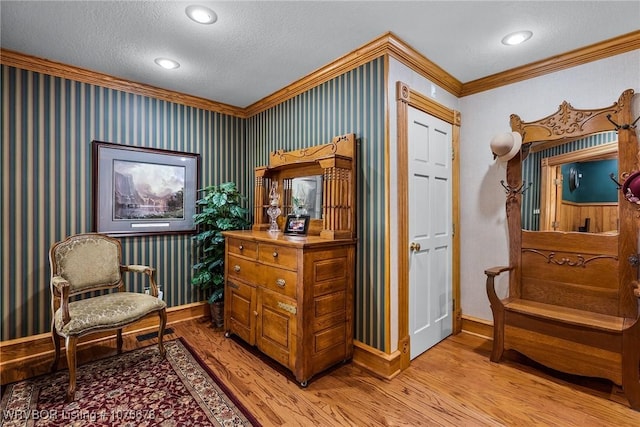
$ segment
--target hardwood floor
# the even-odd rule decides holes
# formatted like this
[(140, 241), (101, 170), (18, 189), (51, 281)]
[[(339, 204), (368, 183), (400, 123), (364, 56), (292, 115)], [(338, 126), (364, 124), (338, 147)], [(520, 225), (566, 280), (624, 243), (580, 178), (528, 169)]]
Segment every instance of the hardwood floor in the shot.
[[(414, 360), (409, 368), (390, 381), (379, 379), (351, 363), (340, 366), (310, 381), (305, 390), (278, 370), (274, 369), (233, 339), (225, 338), (223, 332), (212, 329), (206, 319), (187, 321), (171, 325), (174, 331), (167, 339), (181, 336), (194, 348), (209, 367), (217, 374), (264, 426), (581, 426), (639, 426), (640, 413), (630, 409), (619, 388), (607, 381), (569, 376), (548, 370), (509, 352), (505, 360), (497, 365), (489, 361), (490, 341), (466, 332), (450, 337)], [(125, 341), (125, 349), (151, 345), (156, 339), (141, 341), (128, 337)], [(98, 353), (94, 349), (78, 356), (81, 363)], [(105, 345), (100, 345), (100, 351), (114, 352)], [(39, 369), (32, 365), (29, 370), (33, 373)]]
[(185, 338), (206, 362), (242, 400), (265, 426), (303, 425), (334, 426), (529, 426), (534, 425), (563, 426), (639, 426), (640, 414), (629, 408), (619, 389), (607, 381), (589, 380), (554, 373), (515, 357), (498, 364), (489, 361), (490, 341), (465, 333), (451, 337), (414, 360), (409, 368), (391, 381), (381, 380), (352, 364), (343, 365), (314, 380), (304, 389), (264, 363), (233, 340), (224, 338), (222, 332), (215, 331), (202, 321), (192, 321), (174, 326), (175, 333)]

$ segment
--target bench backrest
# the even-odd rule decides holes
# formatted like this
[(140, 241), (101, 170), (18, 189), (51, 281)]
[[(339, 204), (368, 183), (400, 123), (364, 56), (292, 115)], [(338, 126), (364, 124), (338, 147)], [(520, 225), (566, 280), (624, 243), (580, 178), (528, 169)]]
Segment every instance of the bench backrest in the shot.
[(520, 298), (615, 316), (619, 314), (618, 234), (608, 235), (581, 233), (533, 232), (522, 231), (520, 283)]
[(510, 298), (518, 298), (626, 318), (635, 319), (638, 313), (638, 301), (634, 294), (633, 288), (638, 278), (638, 237), (640, 218), (638, 205), (628, 202), (619, 191), (618, 206), (617, 232), (593, 233), (547, 231), (522, 231), (522, 216), (521, 208), (523, 187), (522, 162), (535, 144), (549, 144), (562, 145), (586, 136), (603, 132), (617, 131), (618, 172), (617, 181), (623, 183), (633, 172), (638, 170), (638, 139), (635, 128), (631, 125), (635, 119), (631, 108), (634, 91), (628, 88), (613, 105), (601, 109), (585, 110), (576, 109), (566, 102), (561, 105), (556, 113), (536, 121), (524, 122), (517, 115), (511, 114), (511, 129), (522, 136), (522, 150), (507, 163), (507, 183), (502, 185), (508, 190), (506, 206), (510, 245), (510, 265), (514, 270), (510, 277), (509, 292)]

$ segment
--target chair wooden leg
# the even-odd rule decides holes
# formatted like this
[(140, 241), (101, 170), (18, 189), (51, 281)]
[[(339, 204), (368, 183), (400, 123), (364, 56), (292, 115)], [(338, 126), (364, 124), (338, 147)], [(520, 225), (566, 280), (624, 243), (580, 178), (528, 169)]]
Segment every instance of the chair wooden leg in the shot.
[(66, 338), (66, 353), (67, 361), (69, 372), (69, 385), (68, 390), (66, 396), (66, 401), (71, 402), (74, 400), (76, 388), (76, 369), (77, 365), (76, 360), (76, 350), (78, 338), (74, 336), (70, 336)]
[(52, 325), (52, 338), (54, 346), (54, 359), (51, 366), (50, 371), (52, 373), (56, 371), (57, 370), (60, 357), (60, 352), (61, 348), (60, 343), (60, 337), (58, 336), (54, 325)]
[(166, 323), (167, 318), (166, 313), (166, 309), (162, 309), (159, 313), (160, 323), (159, 327), (158, 336), (158, 343), (159, 351), (162, 357), (165, 357), (166, 351), (164, 347), (163, 340)]
[(117, 332), (117, 338), (116, 336), (117, 342), (117, 353), (120, 354), (122, 353), (123, 342), (122, 333), (122, 329), (118, 329)]

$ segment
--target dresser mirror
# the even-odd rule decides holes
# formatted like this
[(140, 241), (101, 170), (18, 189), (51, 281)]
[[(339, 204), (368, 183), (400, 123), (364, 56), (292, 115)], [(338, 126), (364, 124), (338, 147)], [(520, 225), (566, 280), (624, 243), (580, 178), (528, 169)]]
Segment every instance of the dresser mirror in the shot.
[(285, 200), (289, 199), (289, 203), (285, 207), (285, 211), (292, 214), (308, 215), (313, 219), (322, 219), (322, 188), (323, 184), (322, 175), (313, 175), (311, 176), (297, 177), (290, 180), (290, 193), (288, 198), (285, 194)]
[(522, 176), (527, 188), (522, 197), (522, 228), (531, 231), (573, 231), (593, 233), (616, 233), (619, 227), (618, 206), (619, 191), (618, 184), (618, 152), (616, 131), (597, 133), (559, 144), (541, 141), (530, 144), (527, 154), (522, 164)]

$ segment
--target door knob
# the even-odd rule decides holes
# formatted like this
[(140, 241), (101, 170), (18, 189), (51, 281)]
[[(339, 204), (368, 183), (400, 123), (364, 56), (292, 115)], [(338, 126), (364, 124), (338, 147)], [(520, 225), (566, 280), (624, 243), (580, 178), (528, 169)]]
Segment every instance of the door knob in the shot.
[(418, 243), (412, 242), (410, 245), (410, 250), (415, 251), (420, 251), (421, 247), (422, 246)]

